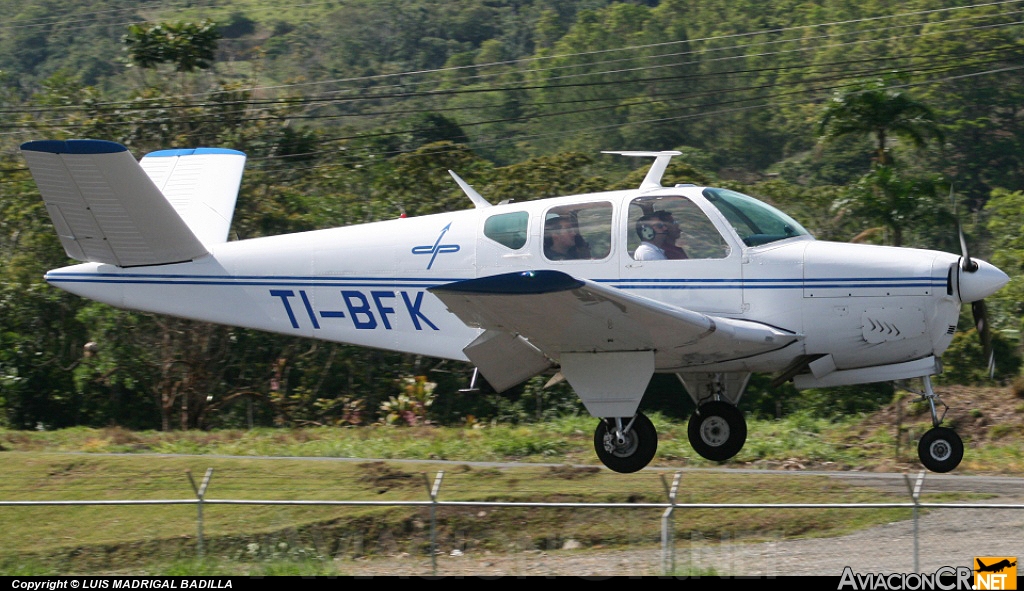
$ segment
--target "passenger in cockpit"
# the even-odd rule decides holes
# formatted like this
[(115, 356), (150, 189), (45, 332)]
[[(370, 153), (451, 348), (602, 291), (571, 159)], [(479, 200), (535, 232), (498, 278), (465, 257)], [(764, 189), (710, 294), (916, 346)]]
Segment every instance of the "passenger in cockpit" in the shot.
[(565, 216), (551, 217), (545, 222), (544, 245), (544, 252), (546, 257), (551, 260), (569, 260), (590, 258), (590, 252), (587, 244), (580, 234), (571, 218)]

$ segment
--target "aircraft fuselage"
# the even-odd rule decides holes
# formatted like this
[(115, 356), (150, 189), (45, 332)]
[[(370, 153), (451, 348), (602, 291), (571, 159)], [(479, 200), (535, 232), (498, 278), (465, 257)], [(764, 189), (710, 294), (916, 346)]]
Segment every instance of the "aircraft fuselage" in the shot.
[(798, 222), (771, 206), (731, 190), (685, 185), (664, 188), (660, 183), (674, 152), (617, 152), (621, 155), (655, 158), (639, 188), (492, 206), (453, 172), (453, 176), (476, 209), (273, 237), (226, 242), (245, 155), (230, 149), (161, 150), (137, 161), (119, 144), (95, 140), (39, 141), (21, 146), (67, 255), (85, 263), (48, 272), (45, 279), (62, 289), (115, 306), (285, 334), (471, 362), (498, 392), (544, 372), (557, 371), (573, 388), (590, 414), (601, 419), (593, 437), (598, 458), (612, 470), (631, 473), (646, 466), (657, 453), (657, 430), (638, 407), (654, 372), (675, 372), (696, 405), (686, 432), (696, 453), (712, 461), (726, 461), (742, 450), (747, 424), (737, 405), (753, 372), (769, 372), (801, 389), (921, 377), (934, 426), (918, 440), (918, 455), (928, 469), (947, 473), (961, 462), (964, 444), (951, 428), (941, 426), (930, 381), (954, 335), (962, 303), (972, 303), (977, 321), (986, 324), (981, 299), (1002, 287), (1009, 277), (988, 263), (941, 252), (816, 241)]
[[(960, 310), (953, 277), (959, 257), (943, 252), (824, 242), (800, 235), (750, 247), (742, 242), (726, 219), (692, 186), (649, 192), (621, 191), (520, 203), (302, 233), (229, 242), (212, 247), (210, 254), (192, 262), (129, 268), (89, 262), (49, 272), (46, 280), (62, 289), (120, 307), (301, 336), (466, 361), (463, 349), (482, 332), (461, 322), (427, 289), (457, 281), (516, 271), (554, 269), (691, 311), (756, 321), (803, 337), (783, 350), (709, 364), (700, 371), (772, 371), (803, 355), (828, 355), (837, 370), (893, 364), (939, 356), (950, 343)], [(630, 253), (630, 242), (636, 242), (630, 204), (638, 197), (681, 197), (698, 206), (693, 215), (705, 215), (725, 243), (711, 256), (672, 260), (637, 261)], [(587, 259), (553, 260), (544, 254), (544, 218), (569, 210), (594, 213), (608, 224), (606, 243)], [(656, 371), (693, 371), (691, 360), (675, 358), (670, 350), (656, 352)], [(492, 220), (514, 219), (523, 234), (510, 240), (487, 229)]]

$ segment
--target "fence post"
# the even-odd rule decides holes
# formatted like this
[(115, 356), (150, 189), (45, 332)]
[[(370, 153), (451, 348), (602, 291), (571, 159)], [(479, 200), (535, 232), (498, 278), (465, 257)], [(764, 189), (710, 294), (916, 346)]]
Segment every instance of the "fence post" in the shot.
[(432, 570), (432, 574), (436, 576), (437, 572), (437, 563), (436, 559), (437, 553), (436, 524), (436, 512), (438, 492), (444, 475), (444, 470), (438, 472), (432, 486), (424, 472), (424, 478), (428, 488), (428, 493), (431, 499), (430, 512), (430, 546)]
[(190, 471), (185, 471), (187, 475), (198, 501), (197, 504), (197, 553), (199, 558), (203, 558), (204, 554), (203, 519), (203, 505), (205, 493), (213, 473), (213, 467), (207, 469), (202, 483), (197, 487)]
[(664, 575), (669, 575), (675, 571), (674, 535), (672, 518), (676, 503), (676, 499), (681, 478), (681, 472), (676, 472), (671, 487), (667, 483), (664, 474), (661, 475), (661, 480), (666, 492), (670, 506), (663, 512), (661, 522), (662, 568)]
[(912, 513), (913, 527), (913, 573), (920, 573), (919, 562), (919, 499), (925, 475), (925, 471), (921, 470), (919, 473), (915, 483), (912, 487), (908, 474), (904, 474), (904, 480), (912, 499), (913, 505)]

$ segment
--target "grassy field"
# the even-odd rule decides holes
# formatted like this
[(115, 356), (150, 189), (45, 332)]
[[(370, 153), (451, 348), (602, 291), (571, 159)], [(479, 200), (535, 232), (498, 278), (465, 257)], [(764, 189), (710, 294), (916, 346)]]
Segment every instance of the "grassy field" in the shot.
[[(97, 455), (44, 452), (13, 452), (4, 454), (3, 500), (194, 500), (188, 473), (198, 482), (212, 468), (203, 520), (206, 556), (222, 564), (247, 569), (287, 564), (326, 568), (355, 557), (428, 552), (429, 511), (426, 507), (237, 505), (214, 503), (227, 500), (290, 500), (429, 501), (428, 489), (441, 473), (440, 501), (546, 501), (551, 502), (658, 503), (666, 501), (663, 474), (672, 480), (672, 471), (648, 471), (624, 476), (594, 467), (544, 466), (516, 468), (445, 464), (303, 459)], [(177, 562), (193, 565), (197, 552), (197, 508), (193, 505), (1, 506), (5, 531), (0, 574), (16, 574), (26, 564), (78, 573), (143, 572), (164, 573)], [(450, 507), (438, 511), (439, 543), (447, 550), (506, 552), (531, 548), (554, 549), (570, 538), (590, 548), (659, 543), (661, 508), (622, 509)], [(827, 536), (908, 517), (904, 509), (862, 510), (690, 510), (685, 513), (685, 531), (676, 532), (684, 540), (696, 533), (705, 538)], [(783, 479), (778, 471), (758, 474), (721, 472), (684, 473), (679, 501), (686, 503), (731, 502), (866, 502), (904, 499), (849, 487), (822, 476)]]
[[(509, 501), (659, 503), (666, 501), (665, 484), (681, 473), (679, 503), (760, 502), (842, 503), (907, 500), (856, 488), (821, 475), (784, 476), (776, 467), (804, 468), (919, 470), (912, 447), (904, 443), (896, 456), (896, 429), (875, 417), (857, 417), (839, 423), (796, 416), (783, 421), (751, 421), (748, 445), (729, 466), (767, 468), (761, 472), (709, 471), (689, 472), (681, 469), (713, 466), (691, 452), (683, 424), (653, 417), (660, 434), (659, 454), (649, 470), (623, 476), (599, 467), (592, 451), (593, 418), (573, 418), (532, 426), (493, 425), (480, 428), (396, 428), (378, 427), (164, 433), (103, 429), (71, 429), (49, 432), (0, 430), (1, 500), (145, 500), (192, 501), (195, 497), (189, 475), (197, 485), (211, 469), (203, 520), (205, 555), (199, 560), (197, 508), (194, 504), (67, 506), (1, 506), (5, 537), (0, 553), (0, 574), (344, 574), (345, 561), (361, 557), (429, 553), (429, 508), (423, 507), (220, 504), (229, 500), (429, 501), (429, 491), (442, 471), (438, 499), (445, 501)], [(503, 508), (442, 506), (437, 515), (439, 545), (447, 550), (502, 552), (559, 548), (568, 540), (603, 548), (659, 544), (661, 508)], [(909, 517), (906, 509), (826, 510), (687, 510), (675, 533), (682, 543), (696, 535), (706, 539), (821, 537)], [(1021, 438), (1012, 436), (986, 442), (970, 441), (962, 472), (1021, 473)], [(978, 470), (984, 461), (1000, 470)], [(525, 466), (502, 465), (509, 461), (526, 462)]]

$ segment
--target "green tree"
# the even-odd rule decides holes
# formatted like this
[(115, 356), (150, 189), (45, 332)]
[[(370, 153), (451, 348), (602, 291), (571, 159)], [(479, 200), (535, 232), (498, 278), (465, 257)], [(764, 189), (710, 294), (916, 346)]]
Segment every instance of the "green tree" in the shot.
[(1019, 65), (1024, 59), (1024, 41), (1016, 26), (1005, 26), (1017, 20), (996, 4), (981, 4), (971, 9), (971, 27), (964, 27), (962, 21), (934, 15), (922, 30), (922, 35), (911, 39), (905, 53), (915, 55), (914, 62), (924, 68), (943, 67), (942, 83), (921, 85), (918, 95), (943, 116), (946, 144), (941, 156), (934, 156), (934, 166), (956, 182), (958, 196), (972, 213), (981, 210), (994, 189), (1000, 187), (1016, 190), (1024, 187), (1024, 121), (1020, 107), (1024, 102), (1024, 90), (1019, 73)]
[(1010, 191), (998, 189), (993, 192), (984, 212), (987, 217), (987, 228), (992, 237), (990, 247), (992, 252), (991, 262), (1000, 268), (1010, 276), (1011, 282), (998, 292), (985, 300), (993, 304), (996, 324), (1016, 330), (1019, 335), (1024, 327), (1024, 191)]
[(840, 210), (873, 225), (861, 229), (854, 242), (872, 241), (879, 237), (879, 231), (883, 232), (882, 241), (897, 246), (903, 246), (906, 241), (907, 233), (927, 222), (932, 222), (928, 227), (955, 228), (955, 224), (938, 189), (940, 185), (936, 177), (910, 174), (890, 166), (878, 166), (847, 191), (847, 197), (837, 204)]
[(177, 72), (192, 72), (198, 69), (207, 69), (212, 68), (220, 34), (215, 22), (205, 19), (199, 22), (184, 22), (152, 23), (129, 25), (128, 31), (122, 39), (132, 64), (145, 69), (154, 68), (161, 64), (172, 64)]
[(934, 112), (923, 103), (915, 100), (900, 90), (887, 88), (881, 81), (865, 88), (853, 91), (836, 93), (824, 110), (819, 125), (819, 131), (827, 141), (847, 135), (870, 135), (874, 137), (876, 149), (876, 165), (881, 167), (893, 165), (889, 149), (889, 141), (892, 136), (898, 136), (909, 140), (917, 147), (925, 147), (930, 137), (942, 142), (943, 136)]
[(376, 188), (379, 195), (394, 204), (394, 214), (403, 213), (414, 216), (466, 209), (469, 202), (447, 171), (452, 170), (465, 178), (472, 178), (482, 168), (486, 168), (486, 163), (463, 145), (443, 141), (423, 145), (414, 152), (399, 155), (387, 164), (388, 173), (382, 177)]
[[(0, 402), (3, 406), (2, 422), (16, 428), (59, 427), (77, 424), (81, 418), (79, 401), (71, 373), (82, 353), (87, 337), (82, 325), (75, 320), (77, 309), (84, 304), (83, 300), (49, 287), (42, 278), (46, 270), (66, 264), (67, 260), (45, 212), (44, 206), (27, 174), (16, 172), (8, 175), (0, 185), (0, 277)], [(10, 163), (3, 163), (5, 168), (14, 168)]]

